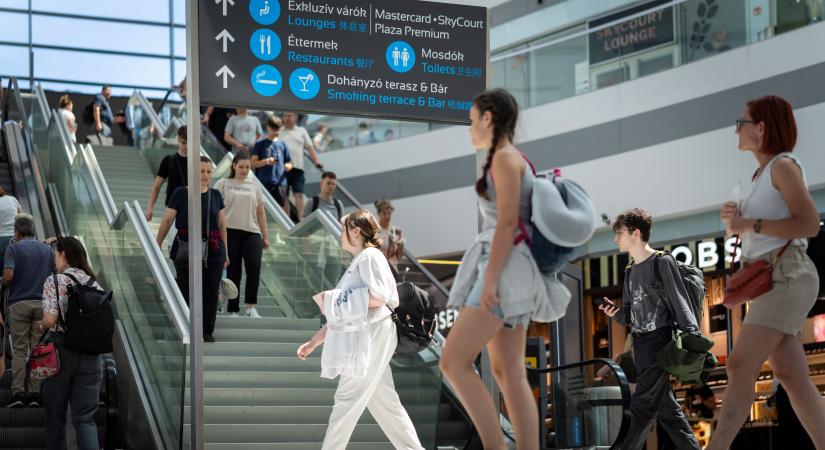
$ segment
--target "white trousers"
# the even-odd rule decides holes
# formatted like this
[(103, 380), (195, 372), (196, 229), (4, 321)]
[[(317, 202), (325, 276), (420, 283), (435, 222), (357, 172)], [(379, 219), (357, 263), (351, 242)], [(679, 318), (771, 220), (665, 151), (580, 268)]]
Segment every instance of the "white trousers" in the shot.
[(389, 364), (395, 350), (397, 341), (395, 324), (388, 318), (370, 325), (371, 353), (367, 377), (358, 378), (341, 376), (334, 397), (334, 404), (321, 450), (345, 450), (359, 419), (367, 407), (378, 424), (396, 449), (409, 450), (423, 450), (412, 422), (403, 406), (395, 389), (391, 369)]

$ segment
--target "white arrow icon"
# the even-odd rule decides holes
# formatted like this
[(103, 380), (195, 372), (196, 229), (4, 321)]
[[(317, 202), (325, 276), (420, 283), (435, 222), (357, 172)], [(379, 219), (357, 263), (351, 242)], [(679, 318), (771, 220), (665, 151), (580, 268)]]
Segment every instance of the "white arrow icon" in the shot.
[(227, 3), (228, 3), (233, 6), (235, 5), (235, 4), (234, 0), (215, 0), (215, 4), (219, 4), (223, 3), (222, 8), (222, 13), (224, 17), (227, 15)]
[(228, 80), (227, 76), (233, 78), (235, 77), (235, 74), (225, 65), (224, 65), (216, 72), (215, 77), (219, 77), (223, 76), (223, 87), (225, 90), (228, 86)]
[(227, 51), (227, 40), (231, 42), (235, 42), (235, 40), (233, 36), (225, 29), (214, 38), (217, 40), (223, 40), (223, 52), (226, 53)]

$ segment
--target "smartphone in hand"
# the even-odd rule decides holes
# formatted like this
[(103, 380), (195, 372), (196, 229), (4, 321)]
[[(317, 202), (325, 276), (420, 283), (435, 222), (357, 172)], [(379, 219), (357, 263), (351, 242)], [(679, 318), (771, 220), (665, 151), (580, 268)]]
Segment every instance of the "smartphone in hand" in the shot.
[(612, 301), (604, 297), (600, 297), (602, 298), (596, 298), (593, 300), (594, 306), (598, 307), (602, 306), (611, 307), (616, 307), (616, 304)]

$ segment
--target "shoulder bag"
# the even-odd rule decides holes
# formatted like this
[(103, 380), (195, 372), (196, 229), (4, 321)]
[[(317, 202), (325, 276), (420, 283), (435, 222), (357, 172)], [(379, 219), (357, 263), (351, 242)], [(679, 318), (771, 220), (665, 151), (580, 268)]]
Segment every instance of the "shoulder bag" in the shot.
[[(789, 240), (782, 248), (776, 256), (769, 262), (763, 259), (750, 263), (742, 262), (739, 269), (734, 271), (734, 262), (731, 262), (729, 271), (725, 281), (725, 291), (723, 304), (729, 309), (748, 301), (753, 300), (772, 290), (772, 271), (774, 266), (793, 241)], [(731, 259), (735, 261), (736, 251), (739, 247), (740, 241), (738, 234)]]

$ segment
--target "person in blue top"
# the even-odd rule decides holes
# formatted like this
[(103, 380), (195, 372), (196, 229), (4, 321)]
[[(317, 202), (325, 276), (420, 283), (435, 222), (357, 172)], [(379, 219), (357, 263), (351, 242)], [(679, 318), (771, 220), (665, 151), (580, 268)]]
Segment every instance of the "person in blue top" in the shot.
[(292, 170), (292, 161), (289, 150), (285, 144), (278, 138), (282, 123), (281, 119), (276, 116), (271, 116), (267, 122), (268, 136), (255, 144), (251, 152), (252, 160), (252, 165), (257, 177), (281, 207), (289, 214), (289, 206), (287, 194), (287, 179), (286, 172)]

